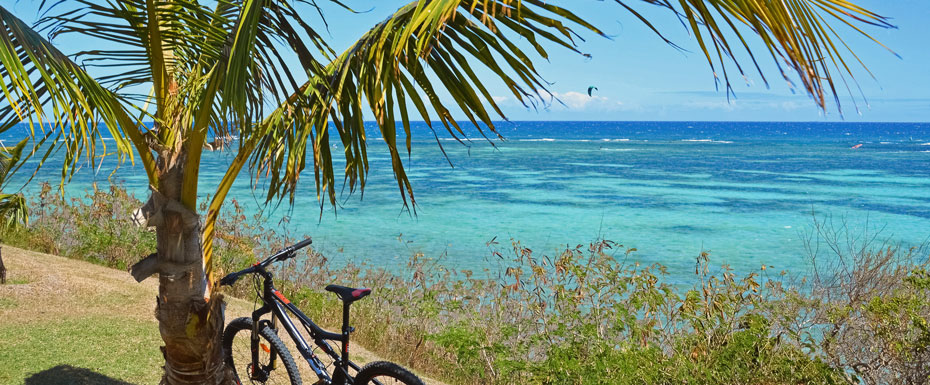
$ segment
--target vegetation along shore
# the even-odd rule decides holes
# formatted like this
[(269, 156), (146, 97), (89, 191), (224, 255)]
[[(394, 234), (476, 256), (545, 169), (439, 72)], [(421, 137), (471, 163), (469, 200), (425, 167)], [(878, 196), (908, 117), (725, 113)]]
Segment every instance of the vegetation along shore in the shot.
[[(447, 270), (423, 255), (412, 255), (407, 266), (391, 271), (367, 264), (332, 268), (324, 256), (311, 251), (278, 270), (290, 299), (328, 326), (338, 324), (335, 298), (320, 289), (328, 282), (352, 282), (381, 289), (354, 309), (359, 343), (380, 355), (452, 384), (654, 384), (663, 383), (742, 384), (763, 382), (771, 384), (923, 383), (930, 374), (930, 279), (926, 252), (856, 237), (853, 229), (818, 221), (813, 227), (811, 241), (830, 253), (814, 257), (810, 271), (774, 271), (763, 266), (758, 271), (733, 271), (706, 254), (696, 257), (694, 285), (671, 285), (662, 265), (640, 266), (633, 262), (636, 253), (613, 241), (600, 240), (550, 254), (537, 252), (517, 241), (491, 247), (497, 267), (480, 272)], [(30, 203), (30, 225), (6, 230), (2, 239), (6, 244), (125, 269), (155, 243), (153, 232), (132, 224), (132, 211), (141, 203), (118, 186), (86, 193), (86, 197), (63, 200), (49, 188)], [(223, 272), (240, 269), (288, 242), (287, 237), (259, 225), (232, 206), (218, 225), (218, 266)], [(237, 285), (233, 294), (248, 299), (253, 295), (250, 285)]]

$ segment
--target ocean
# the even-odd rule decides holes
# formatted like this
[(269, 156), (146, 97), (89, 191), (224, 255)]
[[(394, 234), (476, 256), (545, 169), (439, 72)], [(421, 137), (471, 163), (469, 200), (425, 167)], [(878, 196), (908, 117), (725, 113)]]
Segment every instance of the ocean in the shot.
[[(385, 148), (375, 130), (369, 133), (370, 178), (363, 194), (344, 194), (335, 210), (327, 204), (321, 212), (310, 168), (306, 171), (294, 205), (263, 206), (264, 189), (244, 172), (230, 194), (253, 214), (261, 210), (269, 227), (283, 226), (290, 235), (307, 234), (332, 263), (363, 262), (391, 268), (402, 265), (417, 252), (449, 268), (480, 271), (495, 264), (490, 248), (509, 249), (512, 239), (533, 250), (536, 255), (555, 255), (561, 249), (605, 238), (637, 250), (626, 261), (667, 265), (673, 277), (693, 273), (695, 257), (707, 250), (715, 264), (727, 264), (744, 273), (764, 265), (796, 271), (807, 264), (804, 239), (812, 228), (814, 216), (845, 220), (857, 232), (868, 231), (880, 240), (917, 246), (930, 239), (930, 123), (763, 123), (741, 122), (501, 122), (498, 130), (507, 139), (488, 141), (473, 130), (463, 145), (442, 132), (437, 139), (423, 122), (413, 128), (413, 152), (405, 161), (417, 202), (415, 213), (404, 209)], [(114, 173), (115, 158), (108, 158), (97, 170), (85, 166), (65, 189), (73, 195), (89, 189), (92, 183), (119, 182), (144, 200), (148, 189), (143, 169), (125, 164)], [(199, 191), (204, 198), (211, 192), (234, 155), (216, 151), (205, 154)], [(60, 169), (53, 160), (24, 191), (33, 194), (40, 181), (60, 182)], [(15, 129), (2, 135), (7, 141), (23, 134)], [(449, 160), (444, 157), (436, 141), (443, 145)]]

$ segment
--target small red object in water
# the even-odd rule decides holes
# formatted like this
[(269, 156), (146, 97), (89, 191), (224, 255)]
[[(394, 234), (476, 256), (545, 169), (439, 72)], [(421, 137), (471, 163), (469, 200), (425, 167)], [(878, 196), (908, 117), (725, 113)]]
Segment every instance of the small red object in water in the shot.
[(858, 144), (853, 146), (852, 145), (851, 149), (857, 149), (861, 147), (862, 147), (863, 144)]

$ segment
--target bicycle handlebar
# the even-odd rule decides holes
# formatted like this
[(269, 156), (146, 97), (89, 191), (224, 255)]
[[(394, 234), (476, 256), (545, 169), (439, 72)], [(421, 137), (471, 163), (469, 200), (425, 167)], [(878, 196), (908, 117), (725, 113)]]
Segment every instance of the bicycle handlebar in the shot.
[(313, 239), (308, 238), (293, 245), (284, 248), (273, 255), (260, 262), (255, 264), (248, 268), (240, 271), (228, 274), (220, 280), (220, 285), (233, 285), (241, 276), (254, 273), (263, 269), (267, 266), (274, 262), (287, 260), (296, 256), (295, 252), (311, 244)]
[(291, 246), (294, 250), (295, 251), (303, 248), (311, 244), (312, 243), (312, 239), (310, 238), (306, 238), (306, 239), (297, 243), (292, 246)]

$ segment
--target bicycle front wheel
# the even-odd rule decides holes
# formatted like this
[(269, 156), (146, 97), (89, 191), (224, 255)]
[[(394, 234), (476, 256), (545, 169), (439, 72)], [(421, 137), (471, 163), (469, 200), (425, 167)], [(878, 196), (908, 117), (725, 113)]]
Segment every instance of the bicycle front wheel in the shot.
[(301, 385), (301, 378), (295, 362), (290, 353), (272, 329), (264, 327), (259, 330), (259, 359), (256, 366), (252, 361), (251, 350), (252, 318), (243, 317), (236, 319), (229, 323), (224, 332), (223, 344), (226, 355), (226, 362), (233, 370), (238, 384), (284, 384)]
[(356, 375), (354, 385), (378, 385), (423, 385), (423, 383), (416, 375), (396, 364), (384, 361), (372, 362), (362, 367), (358, 374)]

